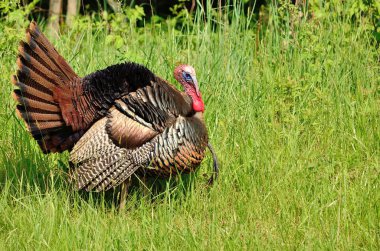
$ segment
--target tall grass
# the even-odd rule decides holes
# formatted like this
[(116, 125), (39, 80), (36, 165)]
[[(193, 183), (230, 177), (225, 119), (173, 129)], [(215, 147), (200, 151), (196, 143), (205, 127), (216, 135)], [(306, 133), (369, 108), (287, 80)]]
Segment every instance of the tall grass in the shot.
[(291, 15), (282, 22), (276, 21), (277, 12), (272, 13), (267, 27), (258, 31), (235, 9), (232, 15), (219, 17), (208, 8), (208, 13), (198, 12), (194, 22), (180, 31), (172, 27), (156, 25), (137, 29), (132, 26), (119, 34), (123, 39), (123, 45), (118, 49), (108, 43), (109, 33), (90, 22), (83, 22), (77, 28), (62, 34), (59, 40), (53, 41), (57, 49), (70, 63), (75, 71), (82, 76), (110, 65), (128, 60), (144, 64), (158, 75), (175, 84), (172, 71), (177, 61), (195, 66), (206, 106), (205, 115), (212, 143), (219, 157), (221, 168), (219, 180), (212, 188), (206, 188), (204, 174), (210, 173), (212, 161), (209, 155), (195, 175), (172, 181), (153, 181), (150, 188), (152, 192), (145, 196), (138, 183), (129, 195), (125, 213), (118, 214), (113, 202), (116, 194), (88, 194), (75, 191), (66, 180), (68, 153), (43, 155), (14, 114), (15, 104), (10, 97), (12, 89), (9, 79), (15, 70), (18, 34), (2, 45), (1, 59), (0, 146), (0, 250), (36, 249), (73, 250), (133, 249), (182, 250), (206, 249), (210, 250), (231, 249), (380, 249), (380, 97), (379, 50), (373, 45), (371, 36), (365, 32), (364, 24), (353, 25), (346, 20), (328, 16), (322, 19), (303, 20)]

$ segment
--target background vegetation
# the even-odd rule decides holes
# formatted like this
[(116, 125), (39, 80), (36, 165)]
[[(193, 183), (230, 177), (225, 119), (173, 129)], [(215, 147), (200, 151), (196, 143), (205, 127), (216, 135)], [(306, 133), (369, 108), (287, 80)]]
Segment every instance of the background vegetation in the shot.
[(81, 76), (115, 63), (133, 61), (144, 64), (157, 74), (175, 84), (172, 72), (176, 62), (190, 63), (195, 67), (206, 104), (206, 118), (210, 136), (221, 162), (220, 178), (212, 188), (206, 188), (205, 183), (212, 166), (210, 155), (205, 159), (198, 173), (169, 181), (151, 180), (148, 195), (136, 180), (125, 213), (117, 214), (114, 201), (117, 191), (104, 194), (88, 194), (74, 191), (66, 179), (68, 153), (43, 155), (14, 113), (15, 103), (10, 97), (13, 87), (9, 79), (16, 69), (15, 62), (18, 44), (31, 18), (37, 18), (45, 31), (45, 18), (36, 16), (37, 1), (20, 4), (9, 0), (0, 3), (0, 87), (0, 250), (37, 249), (71, 250), (136, 249), (184, 249), (188, 250), (251, 249), (380, 249), (380, 74), (378, 36), (379, 3), (375, 1), (300, 1), (295, 4), (288, 1), (269, 1), (256, 12), (248, 11), (244, 2), (232, 1), (220, 8), (213, 7), (210, 1), (198, 2), (192, 15), (180, 2), (165, 19), (159, 15), (145, 19), (146, 13), (141, 6), (124, 6), (120, 12), (92, 11), (76, 16), (70, 27), (62, 21), (58, 37), (51, 37), (57, 49)]

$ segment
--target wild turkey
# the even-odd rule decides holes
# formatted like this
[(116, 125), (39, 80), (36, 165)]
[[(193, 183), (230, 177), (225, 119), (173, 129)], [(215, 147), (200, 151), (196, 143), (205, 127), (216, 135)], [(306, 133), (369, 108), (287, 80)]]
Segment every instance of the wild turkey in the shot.
[(208, 135), (203, 117), (204, 107), (193, 67), (186, 65), (177, 66), (173, 75), (184, 87), (185, 93), (178, 91), (166, 81), (156, 76), (149, 69), (135, 63), (126, 63), (114, 65), (81, 78), (80, 79), (40, 31), (35, 22), (32, 22), (26, 32), (26, 41), (20, 41), (17, 76), (13, 76), (12, 81), (18, 88), (14, 91), (13, 95), (18, 104), (16, 109), (18, 114), (26, 123), (28, 129), (44, 153), (59, 152), (70, 150), (70, 161), (74, 166), (72, 173), (78, 189), (101, 191), (115, 187), (122, 183), (138, 170), (147, 174), (162, 177), (191, 172), (197, 168), (204, 157), (207, 145), (213, 153), (215, 174), (217, 170), (216, 156), (208, 142)]

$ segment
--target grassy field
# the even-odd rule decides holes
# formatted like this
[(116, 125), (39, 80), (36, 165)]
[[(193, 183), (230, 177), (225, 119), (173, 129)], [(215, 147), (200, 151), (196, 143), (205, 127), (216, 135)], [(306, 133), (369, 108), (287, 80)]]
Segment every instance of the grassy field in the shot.
[(82, 76), (107, 66), (125, 61), (133, 61), (144, 64), (158, 75), (175, 84), (172, 72), (176, 62), (186, 62), (195, 67), (206, 104), (205, 115), (211, 139), (221, 164), (220, 178), (212, 188), (205, 188), (206, 176), (211, 173), (212, 160), (209, 154), (195, 175), (172, 181), (152, 181), (149, 194), (145, 196), (137, 181), (128, 198), (127, 210), (120, 215), (113, 200), (116, 193), (90, 195), (75, 191), (66, 180), (68, 153), (44, 156), (14, 114), (15, 104), (10, 95), (13, 88), (9, 78), (15, 71), (18, 40), (23, 34), (26, 22), (11, 26), (4, 25), (1, 55), (0, 88), (0, 250), (102, 250), (106, 249), (135, 250), (176, 250), (319, 249), (359, 249), (380, 250), (380, 78), (379, 51), (373, 44), (371, 35), (365, 31), (365, 24), (353, 25), (342, 19), (327, 16), (321, 20), (302, 21), (295, 19), (288, 25), (270, 25), (267, 30), (247, 29), (244, 20), (236, 19), (213, 30), (210, 22), (205, 25), (197, 21), (192, 29), (179, 31), (169, 27), (152, 26), (136, 29), (132, 27), (116, 34), (122, 38), (121, 44), (115, 46), (102, 28), (88, 21), (53, 41), (57, 49), (70, 63), (75, 71)]

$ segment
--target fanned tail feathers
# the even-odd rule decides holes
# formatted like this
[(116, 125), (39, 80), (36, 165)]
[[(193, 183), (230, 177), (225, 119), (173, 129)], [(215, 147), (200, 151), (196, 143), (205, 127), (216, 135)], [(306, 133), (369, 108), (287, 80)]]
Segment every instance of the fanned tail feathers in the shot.
[(26, 42), (22, 41), (18, 49), (19, 55), (17, 61), (18, 68), (17, 75), (12, 77), (12, 83), (18, 87), (13, 94), (14, 99), (19, 103), (17, 106), (17, 113), (25, 122), (29, 131), (37, 141), (39, 145), (44, 152), (59, 152), (70, 148), (80, 137), (84, 132), (80, 130), (74, 133), (72, 126), (69, 126), (62, 113), (60, 101), (65, 98), (69, 99), (70, 93), (63, 91), (71, 84), (79, 79), (75, 73), (39, 30), (35, 22), (32, 22), (26, 32)]

